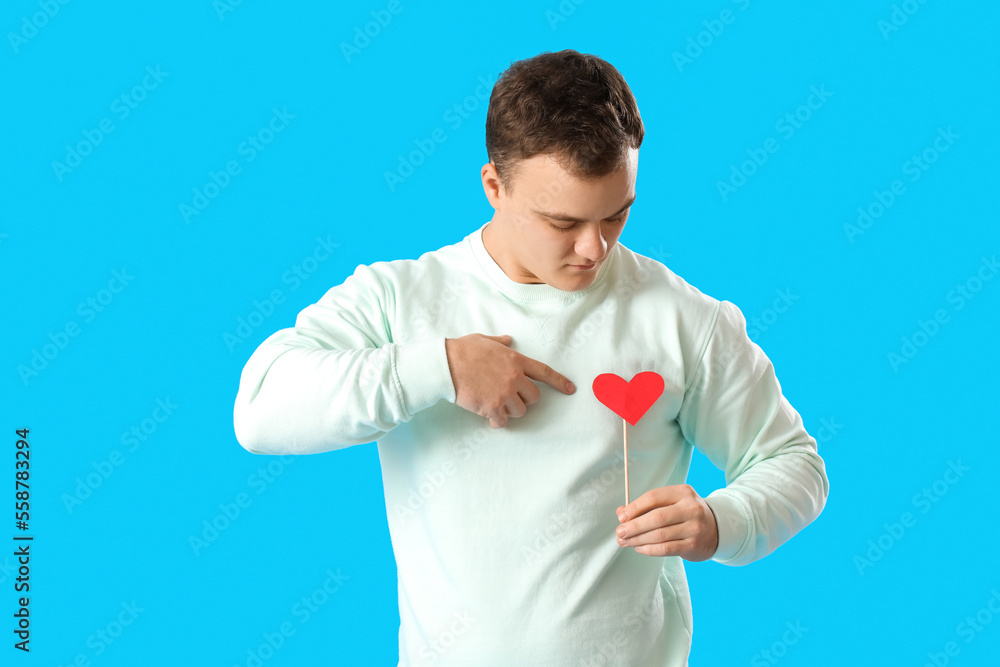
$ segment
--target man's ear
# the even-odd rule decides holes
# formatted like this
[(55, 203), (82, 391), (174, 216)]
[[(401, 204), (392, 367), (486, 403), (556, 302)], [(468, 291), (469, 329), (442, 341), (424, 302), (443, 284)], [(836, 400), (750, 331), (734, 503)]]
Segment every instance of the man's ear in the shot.
[(490, 161), (484, 165), (481, 170), (481, 177), (484, 191), (491, 206), (496, 210), (500, 205), (500, 200), (504, 195), (503, 188), (494, 164)]

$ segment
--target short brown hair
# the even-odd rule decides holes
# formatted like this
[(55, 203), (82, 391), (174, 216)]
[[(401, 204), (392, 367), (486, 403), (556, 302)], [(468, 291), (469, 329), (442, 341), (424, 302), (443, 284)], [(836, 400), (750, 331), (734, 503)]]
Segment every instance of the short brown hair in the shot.
[(491, 93), (486, 120), (486, 143), (487, 153), (505, 190), (510, 191), (512, 175), (518, 161), (540, 154), (552, 154), (568, 172), (579, 178), (593, 178), (607, 175), (623, 166), (628, 148), (639, 149), (644, 136), (644, 127), (633, 94), (619, 71), (606, 61), (596, 56), (567, 49), (556, 52), (546, 52), (514, 63), (500, 76)]

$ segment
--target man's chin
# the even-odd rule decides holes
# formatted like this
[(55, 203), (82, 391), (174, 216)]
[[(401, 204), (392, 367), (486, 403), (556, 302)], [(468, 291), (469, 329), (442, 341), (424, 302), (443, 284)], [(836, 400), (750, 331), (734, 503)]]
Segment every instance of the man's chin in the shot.
[(560, 275), (557, 282), (550, 282), (549, 284), (564, 291), (577, 291), (589, 287), (593, 282), (596, 277), (596, 271), (581, 272), (574, 269), (570, 269), (575, 273), (570, 275)]

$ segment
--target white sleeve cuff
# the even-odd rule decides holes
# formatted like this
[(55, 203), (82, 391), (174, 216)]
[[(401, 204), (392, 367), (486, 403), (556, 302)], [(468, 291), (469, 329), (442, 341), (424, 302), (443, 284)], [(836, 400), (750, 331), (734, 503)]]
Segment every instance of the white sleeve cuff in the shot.
[(444, 336), (415, 343), (393, 344), (393, 368), (402, 398), (403, 406), (410, 418), (419, 411), (431, 406), (442, 398), (452, 402), (456, 401), (456, 394), (447, 357)]
[(732, 559), (743, 550), (744, 545), (749, 538), (749, 529), (751, 518), (749, 511), (742, 502), (724, 489), (718, 489), (707, 496), (705, 500), (715, 514), (719, 538), (719, 545), (711, 560), (725, 564)]

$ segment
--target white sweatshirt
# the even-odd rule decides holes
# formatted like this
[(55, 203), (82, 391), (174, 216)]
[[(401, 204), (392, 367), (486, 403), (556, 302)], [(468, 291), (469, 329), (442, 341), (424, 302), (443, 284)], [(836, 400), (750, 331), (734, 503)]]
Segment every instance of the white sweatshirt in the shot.
[[(377, 441), (391, 538), (398, 571), (399, 665), (458, 665), (495, 666), (614, 665), (677, 667), (687, 664), (693, 632), (692, 610), (682, 558), (647, 556), (617, 545), (615, 508), (624, 503), (623, 420), (594, 397), (591, 384), (599, 373), (616, 373), (627, 381), (641, 371), (656, 371), (664, 378), (665, 391), (628, 434), (630, 499), (657, 487), (685, 483), (694, 445), (725, 473), (726, 485), (705, 497), (717, 519), (720, 545), (712, 560), (731, 566), (745, 565), (769, 554), (819, 516), (830, 489), (823, 462), (797, 411), (784, 398), (768, 357), (747, 336), (744, 317), (734, 304), (704, 295), (663, 265), (618, 243), (590, 287), (574, 292), (512, 281), (486, 251), (481, 238), (485, 224), (459, 242), (411, 259), (360, 265), (346, 280), (299, 313), (294, 327), (275, 332), (254, 352), (243, 370), (234, 409), (235, 434), (243, 447), (256, 454), (312, 454)], [(510, 348), (552, 366), (577, 386), (568, 396), (539, 381), (540, 399), (500, 430), (456, 404), (444, 341), (471, 333), (512, 336)]]

